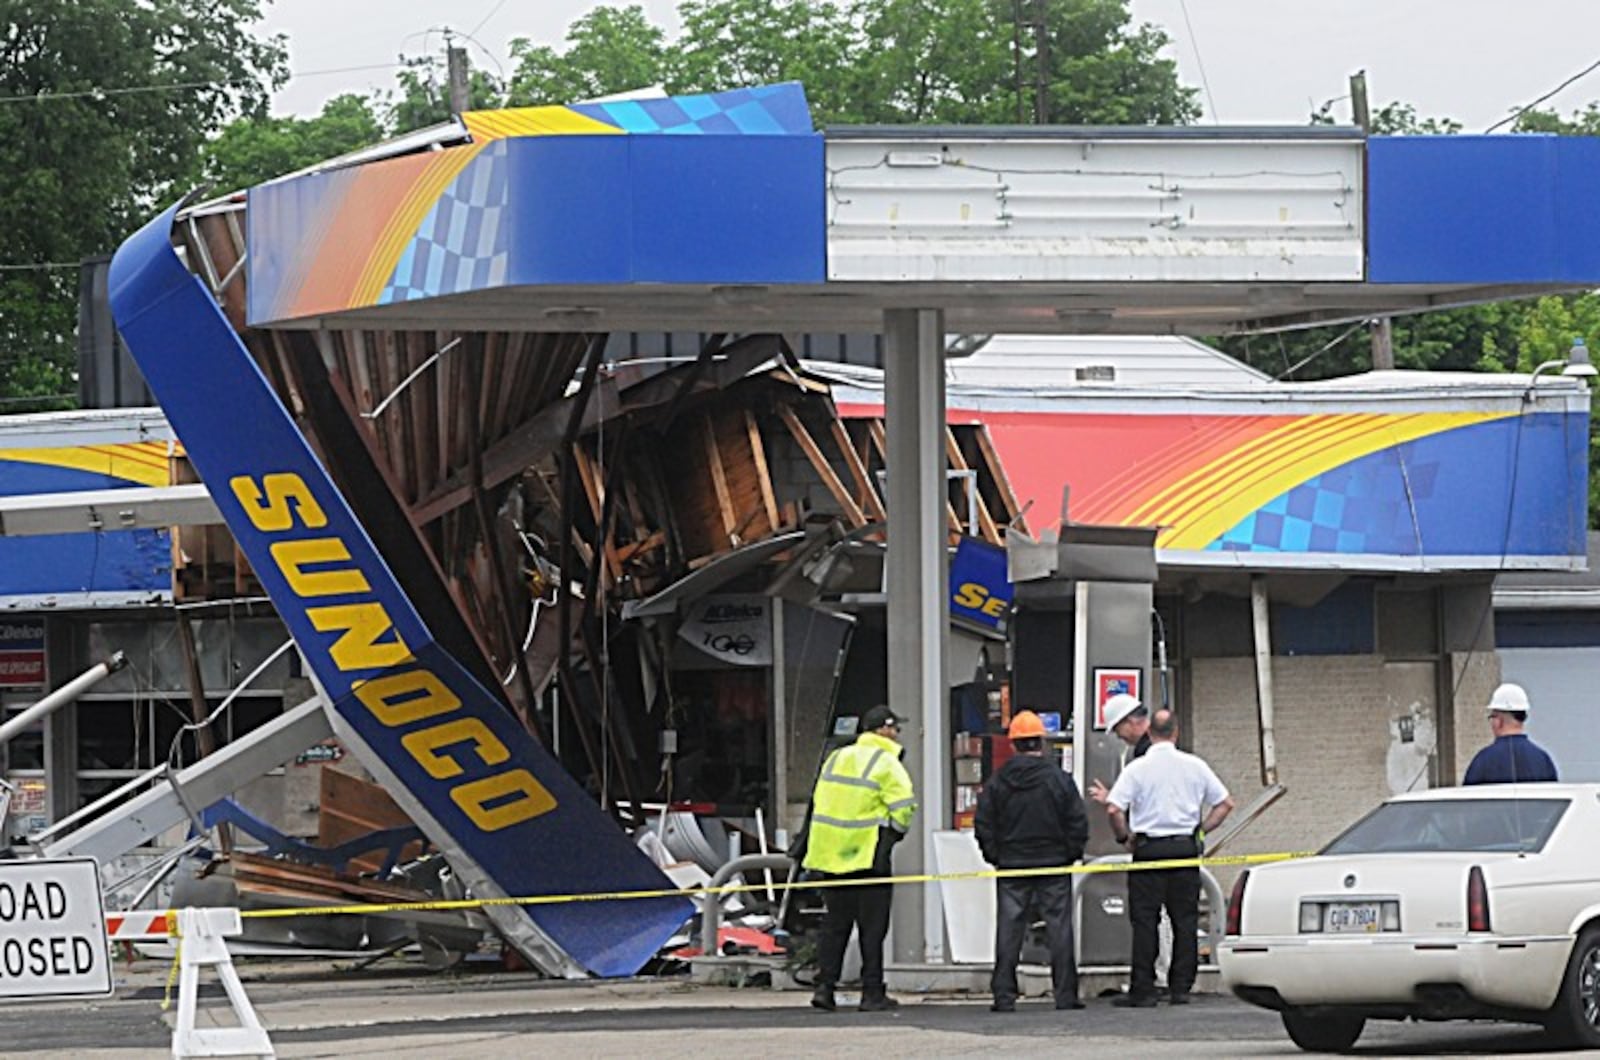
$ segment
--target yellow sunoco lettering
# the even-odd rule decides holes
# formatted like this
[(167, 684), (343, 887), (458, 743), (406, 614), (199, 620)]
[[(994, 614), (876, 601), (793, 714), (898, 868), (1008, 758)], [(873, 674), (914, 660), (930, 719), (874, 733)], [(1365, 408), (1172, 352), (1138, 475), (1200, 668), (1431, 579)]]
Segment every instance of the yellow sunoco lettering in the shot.
[(981, 608), (989, 595), (985, 587), (978, 583), (966, 582), (961, 585), (953, 601), (958, 606), (973, 609)]
[(461, 706), (461, 701), (431, 672), (419, 668), (363, 682), (355, 688), (356, 696), (385, 726), (395, 727), (425, 718), (446, 714)]
[(463, 718), (406, 734), (401, 743), (434, 779), (446, 779), (460, 775), (465, 771), (454, 756), (440, 753), (442, 749), (455, 745), (470, 742), (480, 761), (491, 766), (504, 762), (511, 756), (503, 744), (483, 722), (475, 718)]
[[(306, 614), (314, 627), (320, 632), (343, 631), (328, 651), (336, 667), (345, 672), (370, 669), (380, 669), (411, 661), (411, 652), (404, 643), (383, 606), (376, 602), (368, 603), (308, 608)], [(392, 633), (392, 640), (379, 640), (387, 633)]]
[[(451, 798), (481, 830), (488, 832), (500, 830), (539, 816), (555, 808), (557, 804), (553, 796), (524, 768), (459, 785), (451, 791)], [(490, 809), (489, 803), (497, 803)]]
[(359, 570), (352, 568), (322, 571), (306, 571), (304, 567), (349, 561), (352, 557), (343, 542), (336, 538), (316, 538), (278, 542), (272, 545), (269, 551), (293, 591), (301, 598), (356, 594), (370, 591), (369, 582)]
[(303, 526), (314, 529), (327, 526), (327, 516), (300, 475), (286, 472), (264, 475), (259, 486), (250, 476), (238, 476), (230, 480), (232, 491), (255, 528), (265, 532), (277, 532), (292, 529), (296, 511)]

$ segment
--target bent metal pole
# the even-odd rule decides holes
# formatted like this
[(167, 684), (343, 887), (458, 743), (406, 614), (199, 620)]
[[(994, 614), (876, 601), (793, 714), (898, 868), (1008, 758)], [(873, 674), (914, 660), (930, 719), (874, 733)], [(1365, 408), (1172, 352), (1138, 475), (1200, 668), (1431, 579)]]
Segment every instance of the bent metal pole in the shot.
[(117, 651), (109, 657), (47, 695), (0, 726), (0, 747), (4, 747), (11, 738), (60, 708), (74, 701), (109, 675), (123, 668), (126, 664), (126, 658), (123, 652)]

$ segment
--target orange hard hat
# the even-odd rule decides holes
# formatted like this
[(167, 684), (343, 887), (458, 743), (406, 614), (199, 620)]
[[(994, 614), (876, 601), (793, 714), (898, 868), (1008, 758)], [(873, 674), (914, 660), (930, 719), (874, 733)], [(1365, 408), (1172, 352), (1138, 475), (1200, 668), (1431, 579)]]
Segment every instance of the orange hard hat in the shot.
[(1008, 734), (1011, 739), (1034, 738), (1044, 737), (1046, 733), (1042, 720), (1034, 711), (1024, 710), (1014, 715), (1010, 723)]

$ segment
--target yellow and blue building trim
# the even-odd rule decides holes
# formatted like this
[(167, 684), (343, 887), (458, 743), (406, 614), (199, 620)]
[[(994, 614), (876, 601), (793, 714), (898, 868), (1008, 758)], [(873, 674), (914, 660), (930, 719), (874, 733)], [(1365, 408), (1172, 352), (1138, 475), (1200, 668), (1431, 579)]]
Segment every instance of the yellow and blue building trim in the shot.
[[(170, 533), (163, 529), (104, 529), (97, 532), (0, 538), (0, 607), (25, 610), (36, 607), (104, 606), (171, 599), (172, 590), (172, 559)], [(55, 444), (49, 417), (42, 417), (31, 440), (44, 444), (0, 448), (0, 496), (8, 497), (166, 485), (170, 482), (169, 443), (162, 441), (134, 441), (76, 445)]]

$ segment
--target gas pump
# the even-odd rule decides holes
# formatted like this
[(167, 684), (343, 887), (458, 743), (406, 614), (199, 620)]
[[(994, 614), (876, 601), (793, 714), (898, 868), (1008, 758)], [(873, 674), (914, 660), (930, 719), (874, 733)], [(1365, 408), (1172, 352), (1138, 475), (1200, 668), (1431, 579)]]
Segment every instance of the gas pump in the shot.
[[(1014, 534), (1007, 539), (1010, 574), (1016, 588), (1017, 683), (1037, 683), (1039, 675), (1024, 675), (1023, 669), (1032, 665), (1050, 668), (1071, 690), (1070, 706), (1075, 733), (1072, 770), (1080, 790), (1086, 792), (1093, 779), (1111, 786), (1124, 765), (1126, 745), (1106, 727), (1102, 706), (1113, 694), (1129, 692), (1148, 704), (1160, 701), (1152, 668), (1152, 618), (1157, 571), (1154, 548), (1156, 529), (1066, 524), (1055, 538), (1033, 541)], [(1131, 943), (1125, 873), (1086, 874), (1078, 883), (1080, 917), (1077, 934), (1080, 965), (1126, 965)], [(1126, 854), (1112, 836), (1107, 815), (1092, 801), (1088, 803), (1090, 832), (1085, 861)], [(1070, 633), (1071, 644), (1056, 644), (1051, 658), (1041, 649), (1019, 650), (1041, 639), (1025, 628), (1031, 623), (1050, 628), (1056, 641)]]

